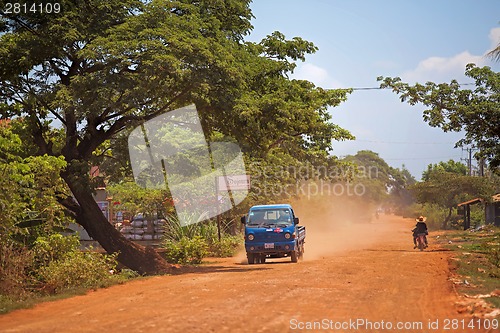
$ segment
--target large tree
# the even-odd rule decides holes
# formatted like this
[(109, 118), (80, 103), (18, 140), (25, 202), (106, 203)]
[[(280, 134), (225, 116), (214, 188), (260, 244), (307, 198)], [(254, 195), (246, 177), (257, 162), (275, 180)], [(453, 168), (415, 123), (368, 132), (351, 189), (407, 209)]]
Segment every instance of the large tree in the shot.
[(244, 150), (268, 154), (278, 148), (306, 157), (325, 154), (332, 140), (349, 137), (349, 133), (330, 123), (326, 108), (344, 101), (347, 91), (325, 91), (305, 81), (288, 80), (287, 75), (293, 70), (295, 61), (316, 50), (314, 45), (299, 38), (287, 40), (279, 33), (272, 34), (260, 43), (247, 43), (243, 38), (251, 30), (249, 0), (162, 1), (114, 0), (62, 1), (59, 13), (2, 14), (0, 45), (0, 111), (3, 118), (24, 117), (33, 141), (37, 147), (37, 155), (63, 156), (67, 167), (60, 173), (73, 196), (61, 196), (59, 200), (81, 225), (110, 253), (119, 253), (118, 259), (125, 265), (142, 273), (170, 272), (171, 268), (154, 252), (125, 239), (104, 217), (92, 196), (92, 184), (89, 174), (90, 165), (102, 163), (102, 152), (115, 143), (124, 132), (160, 114), (194, 102), (201, 114), (205, 129), (236, 137), (242, 143)]
[(464, 177), (467, 173), (467, 166), (461, 162), (457, 162), (451, 159), (446, 162), (442, 161), (436, 164), (429, 164), (426, 170), (422, 173), (422, 177), (423, 181), (428, 181), (432, 178), (433, 174), (441, 172), (447, 172), (454, 173), (458, 175), (463, 175)]
[(415, 182), (414, 177), (410, 174), (408, 170), (403, 167), (401, 170), (388, 165), (386, 161), (380, 157), (377, 153), (367, 150), (359, 151), (353, 156), (349, 155), (343, 161), (354, 163), (357, 168), (358, 173), (355, 177), (355, 182), (363, 185), (366, 191), (365, 195), (368, 200), (379, 204), (388, 201), (399, 205), (408, 200), (407, 187)]
[(427, 203), (436, 204), (446, 211), (446, 216), (441, 225), (443, 229), (447, 229), (454, 208), (460, 203), (478, 197), (483, 198), (487, 198), (494, 194), (494, 186), (486, 177), (473, 177), (464, 175), (461, 170), (451, 171), (446, 171), (438, 166), (429, 170), (426, 174), (426, 179), (411, 186), (410, 189), (419, 203)]
[(65, 225), (68, 221), (63, 209), (58, 203), (54, 194), (63, 191), (65, 187), (59, 176), (60, 171), (64, 168), (66, 163), (62, 157), (48, 156), (30, 156), (30, 147), (23, 143), (22, 139), (24, 130), (22, 121), (0, 121), (0, 244), (6, 244), (13, 240), (19, 242), (22, 247), (31, 245), (37, 236), (52, 232)]
[(479, 149), (476, 158), (484, 158), (490, 162), (490, 168), (497, 171), (500, 164), (500, 73), (494, 71), (488, 67), (478, 67), (473, 64), (467, 64), (465, 74), (475, 81), (475, 89), (465, 89), (454, 79), (448, 84), (444, 83), (438, 84), (431, 82), (412, 85), (402, 82), (400, 78), (380, 77), (376, 80), (381, 81), (381, 88), (390, 88), (399, 95), (402, 102), (408, 102), (411, 106), (420, 103), (427, 107), (423, 114), (425, 120), (430, 126), (442, 128), (445, 132), (452, 131), (465, 131), (465, 137), (457, 142), (457, 146), (472, 145)]

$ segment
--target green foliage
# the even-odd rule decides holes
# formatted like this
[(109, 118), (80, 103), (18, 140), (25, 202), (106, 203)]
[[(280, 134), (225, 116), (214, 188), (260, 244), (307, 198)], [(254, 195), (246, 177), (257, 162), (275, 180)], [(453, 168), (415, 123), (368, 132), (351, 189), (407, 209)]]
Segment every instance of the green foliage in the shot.
[(8, 295), (15, 298), (22, 298), (26, 295), (28, 287), (33, 284), (33, 279), (31, 278), (29, 273), (33, 266), (33, 255), (26, 247), (22, 247), (8, 239), (0, 239), (0, 297), (4, 295)]
[(409, 190), (410, 186), (416, 183), (415, 179), (404, 165), (402, 165), (401, 169), (397, 168), (391, 168), (391, 184), (389, 188), (390, 197), (388, 201), (394, 207), (404, 207), (412, 204), (415, 200), (413, 196)]
[(79, 248), (80, 244), (78, 236), (64, 236), (60, 234), (53, 234), (45, 237), (38, 237), (34, 243), (32, 250), (37, 268), (38, 267), (47, 266), (52, 262), (61, 260), (70, 253), (76, 252)]
[(357, 152), (354, 156), (348, 156), (343, 160), (353, 163), (356, 167), (357, 172), (354, 177), (354, 184), (362, 184), (366, 191), (364, 197), (374, 203), (380, 203), (384, 201), (389, 201), (396, 205), (410, 204), (411, 200), (409, 196), (407, 188), (416, 181), (414, 178), (404, 166), (401, 170), (389, 166), (383, 159), (379, 157), (377, 153), (367, 150)]
[(163, 242), (163, 246), (165, 249), (165, 256), (167, 261), (171, 263), (186, 264), (200, 264), (202, 260), (208, 253), (208, 245), (205, 239), (198, 235), (191, 238), (184, 236), (178, 241), (166, 240)]
[(447, 172), (435, 173), (429, 181), (415, 184), (412, 189), (420, 202), (433, 202), (448, 207), (454, 206), (460, 202), (466, 200), (476, 197), (489, 197), (494, 194), (494, 188), (490, 181), (484, 177), (477, 177), (463, 176)]
[(44, 283), (45, 289), (50, 291), (59, 292), (65, 289), (76, 288), (95, 288), (107, 286), (116, 281), (112, 273), (117, 267), (116, 256), (110, 255), (105, 255), (94, 252), (89, 252), (71, 251), (58, 260), (51, 261), (47, 266), (43, 266), (38, 270), (39, 278)]
[[(443, 221), (446, 220), (448, 212), (440, 206), (436, 204), (430, 203), (416, 203), (409, 206), (404, 209), (403, 216), (415, 219), (420, 216), (424, 216), (427, 218), (426, 223), (430, 230), (437, 230), (442, 228)], [(451, 226), (458, 228), (459, 230), (460, 226), (451, 224)]]
[[(470, 295), (490, 294), (498, 289), (498, 280), (500, 277), (500, 228), (490, 226), (474, 232), (467, 231), (448, 233), (444, 234), (437, 242), (443, 243), (445, 247), (449, 248), (458, 255), (453, 262), (457, 269), (456, 272), (461, 275), (461, 279), (465, 279), (470, 283), (466, 285), (461, 284), (457, 285), (458, 291)], [(500, 304), (498, 297), (488, 297), (483, 299), (498, 308)]]
[[(496, 242), (496, 244), (487, 248), (487, 257), (490, 262), (493, 266), (497, 268), (498, 273), (500, 273), (500, 244)], [(500, 274), (498, 274), (497, 278), (500, 278)]]
[(59, 294), (64, 291), (71, 290), (104, 287), (127, 280), (136, 276), (126, 271), (122, 273), (116, 271), (117, 264), (116, 255), (106, 255), (91, 251), (83, 252), (79, 250), (80, 243), (77, 236), (66, 237), (56, 233), (48, 236), (41, 236), (37, 238), (31, 249), (10, 240), (0, 240), (0, 306), (7, 306), (12, 309), (19, 305), (27, 299), (35, 299), (45, 294)]
[(121, 210), (129, 213), (132, 217), (138, 213), (142, 213), (146, 216), (166, 216), (172, 213), (173, 208), (168, 192), (164, 190), (145, 188), (132, 181), (124, 181), (114, 184), (110, 184), (107, 188), (109, 195), (113, 198), (113, 202), (119, 203), (113, 207), (116, 210)]
[(465, 176), (467, 173), (467, 166), (464, 164), (450, 159), (449, 161), (445, 162), (442, 161), (436, 164), (430, 164), (427, 166), (427, 170), (423, 172), (422, 177), (422, 181), (430, 181), (433, 177), (433, 173), (447, 172)]
[(116, 269), (116, 255), (105, 255), (95, 252), (83, 252), (78, 249), (80, 245), (78, 236), (65, 236), (58, 234), (54, 234), (49, 236), (37, 238), (32, 249), (34, 260), (34, 267), (37, 278), (42, 285), (44, 289), (54, 292), (59, 292), (64, 289), (80, 287), (87, 288), (94, 288), (104, 286), (110, 283), (114, 280), (114, 276), (110, 273)]
[[(212, 237), (214, 228), (213, 222), (208, 221), (201, 223), (199, 223), (200, 216), (195, 213), (190, 213), (192, 214), (183, 216), (184, 221), (186, 221), (187, 225), (181, 225), (179, 219), (174, 215), (169, 215), (164, 226), (164, 239), (170, 241), (179, 241), (183, 238), (193, 238), (199, 236), (204, 238), (208, 238)], [(215, 235), (217, 232), (215, 228)]]
[(465, 71), (465, 75), (475, 80), (475, 90), (464, 89), (455, 79), (448, 84), (444, 83), (438, 84), (429, 81), (424, 85), (418, 83), (413, 86), (402, 82), (400, 78), (380, 77), (376, 79), (381, 82), (381, 88), (390, 88), (399, 95), (402, 102), (407, 102), (411, 105), (422, 104), (427, 107), (423, 114), (424, 119), (430, 126), (442, 128), (445, 132), (452, 131), (465, 131), (465, 137), (457, 142), (458, 146), (473, 144), (480, 150), (476, 154), (477, 159), (481, 157), (489, 160), (491, 169), (496, 170), (500, 165), (500, 135), (498, 129), (500, 125), (500, 73), (492, 71), (490, 67), (477, 67), (473, 64), (467, 64)]
[(29, 246), (38, 236), (50, 233), (56, 228), (64, 227), (70, 220), (65, 214), (64, 209), (59, 205), (57, 197), (61, 194), (69, 192), (59, 175), (66, 165), (64, 158), (52, 156), (30, 156), (26, 149), (33, 149), (20, 139), (26, 135), (24, 120), (14, 120), (7, 123), (0, 123), (0, 141), (2, 145), (2, 153), (0, 153), (0, 238), (12, 238)]
[(470, 210), (471, 227), (478, 227), (484, 225), (486, 221), (485, 220), (485, 209), (484, 204), (478, 204), (474, 205), (471, 205)]
[(217, 240), (213, 240), (209, 245), (209, 256), (218, 257), (230, 257), (234, 256), (241, 246), (243, 242), (242, 239), (244, 238), (241, 236), (235, 236), (224, 234), (221, 238), (220, 242)]
[(439, 205), (444, 210), (449, 211), (441, 226), (446, 230), (454, 208), (460, 203), (478, 197), (483, 198), (487, 198), (494, 194), (495, 188), (491, 181), (484, 177), (472, 177), (463, 175), (453, 172), (442, 171), (437, 168), (428, 173), (428, 180), (417, 183), (409, 188), (419, 203), (427, 203)]
[(176, 263), (194, 263), (189, 258), (193, 256), (192, 252), (201, 251), (198, 255), (204, 254), (200, 259), (208, 255), (218, 257), (228, 257), (234, 255), (242, 242), (240, 237), (231, 235), (225, 232), (226, 227), (222, 224), (221, 229), (221, 240), (219, 243), (217, 225), (216, 221), (212, 220), (201, 222), (197, 222), (199, 217), (195, 213), (190, 216), (187, 216), (185, 221), (191, 222), (184, 226), (180, 225), (179, 220), (172, 216), (169, 217), (165, 225), (165, 232), (162, 243), (162, 247), (166, 248), (169, 260)]
[[(128, 171), (125, 134), (133, 128), (163, 113), (191, 103), (196, 104), (207, 136), (217, 135), (237, 140), (247, 156), (286, 166), (304, 163), (322, 165), (330, 162), (328, 155), (333, 140), (353, 139), (349, 132), (332, 123), (328, 108), (344, 102), (351, 90), (325, 90), (303, 80), (289, 80), (296, 63), (317, 49), (313, 44), (297, 37), (288, 40), (278, 31), (258, 42), (244, 42), (243, 37), (250, 32), (252, 15), (248, 0), (204, 1), (186, 1), (92, 0), (81, 2), (63, 0), (60, 14), (48, 15), (17, 14), (1, 16), (0, 57), (0, 118), (25, 118), (26, 142), (34, 142), (37, 149), (22, 149), (29, 155), (59, 157), (67, 164), (64, 169), (46, 171), (46, 175), (62, 175), (78, 204), (78, 208), (66, 201), (60, 200), (81, 225), (104, 223), (104, 218), (86, 219), (100, 213), (88, 198), (95, 185), (89, 177), (89, 166), (101, 165), (103, 171), (117, 181)], [(108, 249), (118, 246), (124, 247), (121, 258), (129, 264), (137, 263), (144, 253), (125, 242), (114, 242), (96, 226), (92, 236)], [(131, 201), (132, 209), (159, 209), (158, 200), (151, 200), (153, 206), (142, 208), (139, 200)], [(59, 191), (71, 198), (69, 190)], [(47, 193), (46, 198), (54, 198), (54, 193)], [(152, 272), (166, 267), (147, 269)], [(63, 124), (57, 127), (53, 119)]]

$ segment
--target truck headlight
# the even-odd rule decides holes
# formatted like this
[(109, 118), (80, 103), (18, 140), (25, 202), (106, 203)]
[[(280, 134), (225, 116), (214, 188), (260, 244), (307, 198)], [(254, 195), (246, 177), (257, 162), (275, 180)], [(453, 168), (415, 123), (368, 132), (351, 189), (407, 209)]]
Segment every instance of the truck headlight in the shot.
[(291, 234), (287, 232), (287, 234), (286, 232), (284, 236), (285, 238), (286, 239), (290, 239), (291, 238)]
[(253, 234), (249, 234), (247, 237), (248, 240), (250, 241), (254, 240), (254, 235)]

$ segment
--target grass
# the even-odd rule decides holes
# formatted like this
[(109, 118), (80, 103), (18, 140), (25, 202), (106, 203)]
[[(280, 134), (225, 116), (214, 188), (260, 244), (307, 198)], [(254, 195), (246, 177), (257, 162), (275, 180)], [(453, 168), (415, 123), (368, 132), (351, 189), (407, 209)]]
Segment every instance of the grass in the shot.
[[(475, 231), (456, 231), (444, 233), (438, 242), (456, 253), (453, 262), (452, 269), (458, 276), (460, 283), (456, 283), (457, 291), (468, 296), (488, 295), (495, 291), (500, 291), (500, 228), (496, 227), (488, 226), (481, 230)], [(500, 296), (485, 297), (484, 300), (496, 308), (500, 308)]]
[(113, 286), (125, 283), (133, 279), (143, 278), (136, 273), (127, 269), (126, 269), (114, 276), (114, 278), (102, 283), (97, 287), (91, 288), (77, 287), (65, 289), (59, 292), (49, 294), (41, 292), (26, 292), (22, 295), (13, 296), (3, 295), (0, 294), (0, 315), (5, 314), (20, 309), (31, 308), (38, 304), (46, 302), (69, 298), (77, 296), (83, 295), (90, 291)]
[(0, 295), (0, 314), (5, 314), (15, 310), (31, 308), (40, 303), (58, 300), (72, 297), (82, 295), (89, 291), (88, 289), (80, 288), (76, 289), (76, 288), (61, 293), (50, 295), (43, 295), (34, 293), (25, 295), (24, 297), (15, 298), (3, 295)]

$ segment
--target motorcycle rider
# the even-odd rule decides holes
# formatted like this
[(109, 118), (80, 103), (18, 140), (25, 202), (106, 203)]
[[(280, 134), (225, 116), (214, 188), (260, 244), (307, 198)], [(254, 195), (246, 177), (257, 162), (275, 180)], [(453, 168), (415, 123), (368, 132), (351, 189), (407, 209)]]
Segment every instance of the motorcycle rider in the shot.
[(413, 234), (414, 249), (417, 248), (416, 240), (418, 236), (418, 234), (423, 233), (425, 233), (424, 239), (425, 243), (425, 247), (428, 247), (427, 237), (426, 236), (428, 235), (428, 231), (427, 226), (425, 222), (426, 218), (423, 216), (418, 216), (420, 217), (416, 219), (416, 224), (414, 229), (412, 230)]

